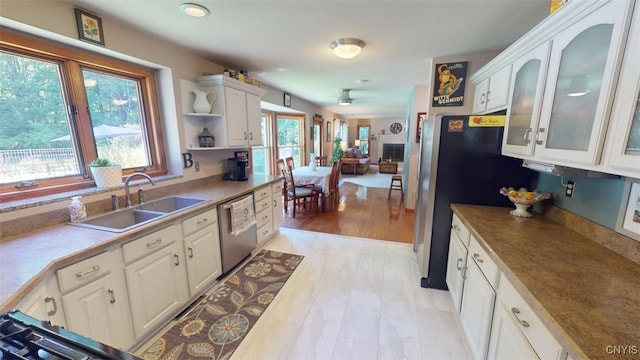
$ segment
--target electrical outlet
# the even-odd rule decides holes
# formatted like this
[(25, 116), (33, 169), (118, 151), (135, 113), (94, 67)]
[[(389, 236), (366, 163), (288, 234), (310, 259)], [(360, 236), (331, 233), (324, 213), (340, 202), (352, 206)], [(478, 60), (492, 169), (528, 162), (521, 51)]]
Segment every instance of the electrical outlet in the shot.
[(575, 192), (575, 181), (571, 180), (570, 179), (567, 183), (565, 190), (565, 196), (568, 197), (573, 197), (573, 196)]
[(199, 161), (194, 161), (195, 172), (199, 172), (200, 170), (200, 166)]

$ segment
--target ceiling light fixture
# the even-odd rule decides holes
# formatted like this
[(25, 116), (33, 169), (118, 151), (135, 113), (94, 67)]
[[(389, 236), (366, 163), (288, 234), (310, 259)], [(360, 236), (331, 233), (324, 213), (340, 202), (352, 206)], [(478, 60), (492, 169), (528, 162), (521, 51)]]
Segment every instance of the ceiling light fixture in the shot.
[(210, 14), (210, 11), (205, 7), (201, 5), (193, 3), (184, 3), (180, 5), (180, 9), (186, 14), (195, 17), (204, 17)]
[(351, 89), (340, 89), (340, 95), (338, 99), (338, 104), (340, 105), (347, 106), (351, 104), (352, 103), (352, 99), (350, 97), (349, 93)]
[(345, 59), (350, 59), (356, 57), (361, 51), (365, 44), (363, 40), (352, 38), (340, 38), (342, 39), (335, 40), (330, 43), (331, 48), (338, 57)]

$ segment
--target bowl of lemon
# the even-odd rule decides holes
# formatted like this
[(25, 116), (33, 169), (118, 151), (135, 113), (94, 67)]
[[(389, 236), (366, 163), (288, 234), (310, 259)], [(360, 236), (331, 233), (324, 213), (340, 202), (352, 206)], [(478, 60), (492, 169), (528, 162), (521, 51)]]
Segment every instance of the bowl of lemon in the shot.
[(515, 209), (510, 211), (511, 215), (522, 217), (529, 217), (533, 216), (528, 210), (528, 208), (542, 200), (549, 199), (552, 195), (547, 192), (540, 192), (536, 190), (530, 191), (525, 188), (516, 189), (512, 187), (507, 188), (503, 186), (500, 190), (500, 194), (508, 197), (509, 199), (516, 207)]

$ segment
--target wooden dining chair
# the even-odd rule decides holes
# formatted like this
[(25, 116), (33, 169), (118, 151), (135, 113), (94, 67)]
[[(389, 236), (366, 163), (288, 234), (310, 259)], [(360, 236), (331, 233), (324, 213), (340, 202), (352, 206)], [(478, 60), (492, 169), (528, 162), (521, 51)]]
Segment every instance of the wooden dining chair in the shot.
[(332, 168), (330, 176), (329, 189), (327, 196), (327, 204), (326, 208), (331, 209), (336, 209), (339, 203), (339, 196), (340, 198), (339, 189), (339, 182), (341, 165), (341, 161), (337, 161), (332, 163)]
[(315, 188), (313, 184), (295, 186), (292, 170), (293, 170), (289, 165), (285, 165), (281, 168), (287, 187), (286, 196), (284, 200), (284, 209), (286, 213), (288, 210), (288, 202), (292, 200), (293, 218), (296, 216), (296, 208), (306, 204), (307, 200), (310, 200), (310, 205), (313, 211), (317, 213), (318, 207), (318, 202), (320, 194)]
[(316, 156), (314, 159), (316, 163), (317, 166), (327, 166), (327, 156)]
[(295, 169), (294, 160), (292, 156), (288, 156), (290, 157), (285, 157), (285, 161), (287, 166), (289, 166), (292, 170)]

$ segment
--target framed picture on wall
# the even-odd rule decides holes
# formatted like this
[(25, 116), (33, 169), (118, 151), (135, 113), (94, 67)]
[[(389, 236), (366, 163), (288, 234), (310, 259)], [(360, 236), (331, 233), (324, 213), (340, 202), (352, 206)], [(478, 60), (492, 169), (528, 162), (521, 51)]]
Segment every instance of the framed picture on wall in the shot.
[(84, 41), (103, 46), (105, 45), (104, 36), (101, 18), (80, 9), (76, 8), (75, 13), (79, 39)]
[(417, 113), (417, 117), (416, 124), (417, 122), (416, 129), (416, 143), (420, 143), (421, 139), (421, 126), (422, 122), (426, 117), (426, 112), (419, 112), (421, 113)]
[(331, 122), (329, 121), (327, 121), (326, 126), (326, 141), (329, 142), (331, 141), (332, 137), (331, 126)]
[(636, 179), (628, 178), (625, 184), (620, 210), (618, 216), (616, 227), (616, 231), (622, 234), (630, 237), (636, 240), (640, 241), (640, 179)]
[(291, 107), (291, 95), (288, 93), (284, 93), (284, 96), (283, 103), (285, 107)]

